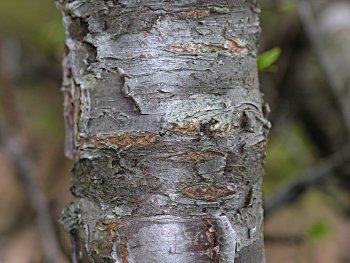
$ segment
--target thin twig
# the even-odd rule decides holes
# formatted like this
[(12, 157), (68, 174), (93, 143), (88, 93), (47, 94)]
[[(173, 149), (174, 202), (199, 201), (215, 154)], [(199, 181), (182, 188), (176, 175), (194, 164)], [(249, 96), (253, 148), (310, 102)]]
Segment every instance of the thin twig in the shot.
[(324, 45), (319, 28), (315, 20), (311, 5), (309, 0), (298, 0), (298, 10), (301, 21), (304, 29), (308, 37), (322, 69), (326, 77), (332, 91), (336, 99), (343, 118), (346, 127), (347, 133), (350, 137), (350, 104), (347, 97), (343, 93), (344, 88), (337, 73), (334, 66), (336, 65), (332, 64), (332, 60)]
[(345, 164), (349, 163), (350, 159), (350, 145), (346, 146), (346, 147), (320, 162), (310, 167), (304, 171), (300, 174), (293, 176), (298, 179), (291, 182), (289, 182), (279, 188), (278, 192), (272, 197), (266, 201), (264, 206), (265, 212), (265, 217), (269, 216), (282, 207), (297, 200), (303, 193), (311, 187), (323, 184), (325, 180), (332, 176), (335, 170), (341, 167)]
[(29, 156), (24, 150), (18, 138), (5, 132), (3, 127), (0, 126), (0, 145), (9, 158), (13, 163), (20, 181), (21, 181), (26, 192), (31, 205), (36, 214), (36, 219), (45, 258), (47, 263), (61, 263), (66, 261), (62, 255), (52, 221), (50, 212), (47, 200), (43, 191), (36, 180), (33, 175), (34, 166), (32, 161)]
[(283, 236), (271, 235), (266, 234), (265, 236), (264, 234), (264, 241), (267, 242), (271, 243), (275, 243), (279, 245), (283, 244), (288, 245), (299, 245), (305, 241), (303, 236), (301, 235), (287, 235)]
[[(47, 199), (42, 189), (33, 174), (34, 168), (34, 164), (30, 154), (27, 150), (24, 141), (20, 139), (21, 127), (22, 127), (24, 118), (21, 114), (22, 112), (14, 91), (15, 87), (14, 81), (18, 73), (18, 50), (13, 42), (3, 40), (0, 46), (0, 76), (3, 85), (0, 85), (3, 96), (2, 101), (5, 104), (4, 109), (4, 113), (1, 117), (5, 119), (0, 119), (0, 145), (8, 156), (16, 170), (17, 175), (20, 180), (27, 195), (30, 204), (36, 215), (36, 222), (46, 263), (58, 263), (67, 262), (61, 251), (51, 216)], [(9, 99), (11, 103), (6, 103)], [(11, 127), (7, 124), (12, 123)]]

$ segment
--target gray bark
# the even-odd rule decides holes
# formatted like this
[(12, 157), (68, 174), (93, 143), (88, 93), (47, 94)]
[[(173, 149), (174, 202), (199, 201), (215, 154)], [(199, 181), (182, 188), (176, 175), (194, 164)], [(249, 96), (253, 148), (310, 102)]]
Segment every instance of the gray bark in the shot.
[(257, 41), (259, 34), (259, 10), (254, 0), (203, 1), (185, 0), (172, 1), (138, 0), (100, 1), (86, 0), (58, 1), (64, 19), (67, 50), (64, 63), (65, 114), (67, 127), (67, 155), (75, 159), (72, 181), (72, 191), (76, 198), (63, 212), (62, 221), (72, 238), (73, 262), (120, 262), (124, 263), (179, 262), (228, 262), (265, 263), (263, 250), (261, 185), (263, 170), (262, 163), (266, 145), (266, 134), (270, 124), (265, 118), (262, 110), (256, 65)]

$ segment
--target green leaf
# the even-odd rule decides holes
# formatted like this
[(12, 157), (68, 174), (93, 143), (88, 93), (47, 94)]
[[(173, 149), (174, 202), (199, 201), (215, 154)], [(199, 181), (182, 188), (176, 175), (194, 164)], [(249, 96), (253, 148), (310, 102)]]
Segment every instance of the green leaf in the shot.
[(270, 69), (273, 65), (278, 59), (279, 58), (281, 53), (281, 49), (279, 47), (275, 47), (275, 48), (269, 50), (259, 55), (257, 62), (258, 70), (261, 71), (265, 71)]
[(326, 221), (322, 220), (321, 220), (317, 222), (308, 230), (307, 235), (308, 239), (313, 240), (317, 240), (326, 237), (331, 231), (331, 230), (328, 223)]

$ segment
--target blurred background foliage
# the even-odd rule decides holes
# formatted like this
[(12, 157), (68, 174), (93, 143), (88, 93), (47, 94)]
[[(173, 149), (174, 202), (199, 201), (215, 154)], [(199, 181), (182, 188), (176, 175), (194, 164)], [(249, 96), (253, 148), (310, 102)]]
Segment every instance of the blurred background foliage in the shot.
[(52, 1), (33, 0), (29, 1), (17, 0), (13, 0), (9, 1), (0, 1), (0, 29), (3, 36), (12, 37), (18, 39), (27, 48), (46, 54), (55, 55), (60, 56), (63, 47), (64, 39), (64, 30), (62, 25), (61, 18)]
[[(349, 160), (345, 156), (350, 152), (342, 149), (349, 141), (337, 100), (312, 44), (298, 11), (298, 0), (260, 0), (262, 9), (261, 18), (262, 30), (259, 62), (261, 86), (265, 100), (271, 107), (270, 119), (273, 125), (268, 146), (264, 182), (264, 193), (267, 209), (265, 228), (267, 261), (271, 263), (313, 262), (317, 263), (350, 262), (350, 253), (348, 247), (350, 243), (349, 196)], [(63, 155), (64, 127), (62, 110), (63, 104), (60, 91), (61, 75), (61, 60), (64, 47), (64, 33), (60, 15), (52, 1), (42, 0), (1, 0), (0, 8), (0, 122), (7, 133), (19, 140), (25, 156), (30, 156), (34, 163), (32, 174), (34, 179), (44, 190), (61, 249), (66, 256), (70, 254), (69, 241), (57, 221), (61, 208), (72, 199), (68, 189), (71, 164)], [(40, 235), (34, 220), (35, 213), (25, 192), (25, 188), (12, 159), (7, 154), (3, 143), (0, 147), (0, 263), (43, 262), (43, 252), (40, 242)], [(329, 1), (315, 0), (318, 4), (314, 8), (315, 16)], [(294, 198), (285, 198), (283, 192)]]

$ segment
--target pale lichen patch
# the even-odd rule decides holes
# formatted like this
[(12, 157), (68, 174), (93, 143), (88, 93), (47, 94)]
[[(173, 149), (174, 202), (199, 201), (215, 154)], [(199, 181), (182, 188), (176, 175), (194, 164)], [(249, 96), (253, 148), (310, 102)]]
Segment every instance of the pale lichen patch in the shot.
[(248, 45), (244, 41), (240, 40), (234, 38), (224, 39), (223, 43), (200, 43), (190, 42), (182, 44), (174, 44), (169, 46), (169, 51), (177, 53), (181, 53), (198, 55), (205, 54), (219, 54), (234, 57), (238, 55), (244, 56), (249, 53)]
[(199, 122), (195, 120), (181, 122), (171, 123), (169, 129), (177, 134), (187, 136), (201, 136), (205, 135), (211, 137), (224, 136), (230, 134), (237, 126), (227, 123), (223, 123), (218, 121), (214, 119), (209, 119), (211, 120), (203, 121)]

